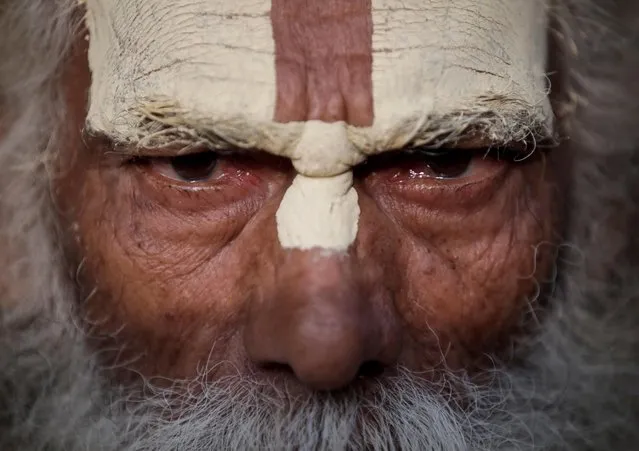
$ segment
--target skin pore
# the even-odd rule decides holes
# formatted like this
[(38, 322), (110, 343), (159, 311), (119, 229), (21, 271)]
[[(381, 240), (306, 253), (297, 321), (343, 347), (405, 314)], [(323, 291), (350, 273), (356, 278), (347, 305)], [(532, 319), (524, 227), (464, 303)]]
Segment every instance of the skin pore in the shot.
[(360, 211), (357, 239), (345, 253), (283, 249), (278, 241), (275, 216), (283, 196), (295, 174), (289, 160), (253, 150), (226, 154), (172, 157), (178, 150), (166, 149), (166, 157), (139, 157), (137, 149), (114, 145), (104, 138), (82, 135), (90, 82), (84, 40), (79, 39), (65, 77), (69, 111), (67, 140), (59, 155), (60, 174), (55, 183), (55, 197), (60, 213), (61, 232), (70, 270), (77, 278), (81, 312), (102, 358), (119, 369), (121, 378), (136, 376), (189, 379), (204, 367), (213, 367), (210, 379), (238, 373), (320, 390), (345, 388), (359, 377), (373, 378), (391, 374), (399, 367), (424, 373), (444, 367), (472, 372), (491, 364), (486, 353), (504, 350), (553, 265), (549, 247), (553, 227), (552, 176), (542, 150), (522, 161), (505, 149), (488, 151), (481, 137), (455, 149), (399, 149), (369, 159), (354, 171)]

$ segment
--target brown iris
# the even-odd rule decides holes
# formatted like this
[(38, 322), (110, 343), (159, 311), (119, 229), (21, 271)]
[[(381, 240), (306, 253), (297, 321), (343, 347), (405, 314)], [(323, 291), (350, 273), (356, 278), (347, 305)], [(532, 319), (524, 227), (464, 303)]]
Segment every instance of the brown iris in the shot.
[(431, 177), (445, 179), (455, 178), (463, 176), (468, 170), (472, 161), (475, 156), (473, 152), (459, 151), (418, 151), (413, 155), (414, 161), (419, 161), (423, 162), (422, 168), (416, 167), (410, 170), (411, 176), (418, 177)]
[(183, 182), (194, 183), (209, 181), (214, 175), (218, 164), (218, 155), (213, 152), (201, 152), (197, 153), (183, 155), (172, 157), (150, 159), (152, 164), (156, 170), (166, 177)]

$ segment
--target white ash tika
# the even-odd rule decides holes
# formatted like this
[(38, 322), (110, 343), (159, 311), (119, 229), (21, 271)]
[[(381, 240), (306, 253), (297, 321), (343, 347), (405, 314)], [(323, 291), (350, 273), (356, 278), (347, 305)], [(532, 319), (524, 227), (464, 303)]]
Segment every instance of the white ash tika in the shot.
[[(106, 135), (120, 143), (165, 145), (188, 136), (210, 141), (211, 135), (236, 146), (256, 149), (291, 158), (299, 174), (284, 197), (277, 219), (279, 239), (283, 247), (306, 249), (318, 247), (339, 251), (347, 250), (356, 238), (359, 208), (350, 170), (368, 155), (402, 147), (409, 143), (428, 143), (452, 132), (460, 132), (479, 120), (490, 141), (521, 139), (534, 128), (551, 130), (552, 120), (545, 79), (546, 59), (547, 6), (544, 0), (372, 0), (372, 74), (374, 121), (370, 127), (357, 127), (341, 122), (326, 123), (316, 120), (276, 123), (274, 117), (277, 92), (275, 54), (270, 1), (250, 0), (86, 0), (90, 38), (89, 62), (92, 73), (91, 98), (87, 120), (89, 129)], [(160, 128), (149, 126), (148, 119), (166, 120)], [(165, 105), (162, 117), (152, 106), (159, 103)]]

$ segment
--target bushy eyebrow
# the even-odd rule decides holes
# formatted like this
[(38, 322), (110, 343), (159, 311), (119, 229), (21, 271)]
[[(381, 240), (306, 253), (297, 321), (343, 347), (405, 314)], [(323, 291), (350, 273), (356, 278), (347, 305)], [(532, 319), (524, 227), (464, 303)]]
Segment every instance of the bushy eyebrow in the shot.
[[(416, 125), (412, 138), (404, 145), (408, 147), (428, 146), (434, 148), (453, 145), (457, 147), (477, 148), (484, 147), (501, 147), (517, 145), (537, 145), (554, 141), (556, 136), (551, 123), (535, 110), (527, 105), (519, 105), (503, 112), (496, 109), (482, 108), (465, 110), (459, 110), (449, 114), (435, 117), (431, 116)], [(507, 101), (517, 102), (510, 99), (502, 100)]]
[[(288, 157), (304, 129), (305, 122), (289, 123), (284, 124), (275, 122), (257, 123), (245, 117), (228, 117), (217, 120), (199, 115), (175, 106), (175, 103), (154, 101), (141, 104), (124, 115), (133, 134), (124, 139), (104, 131), (96, 133), (113, 143), (111, 151), (126, 154), (156, 156), (171, 156), (198, 151), (205, 149), (222, 153), (233, 153), (251, 151), (262, 151), (276, 155)], [(370, 155), (418, 147), (439, 148), (444, 147), (467, 148), (509, 147), (518, 146), (527, 149), (535, 149), (540, 145), (547, 145), (555, 140), (552, 126), (536, 108), (513, 99), (499, 98), (496, 106), (490, 102), (479, 102), (471, 108), (442, 115), (433, 114), (408, 117), (380, 133), (373, 128), (347, 126), (349, 137), (362, 154)]]
[(418, 148), (435, 150), (441, 148), (451, 148), (477, 150), (495, 148), (509, 148), (514, 150), (533, 151), (538, 148), (548, 148), (556, 146), (557, 140), (556, 134), (544, 124), (539, 123), (534, 126), (523, 126), (524, 121), (512, 127), (506, 134), (501, 127), (496, 130), (494, 117), (487, 116), (470, 122), (466, 127), (458, 129), (448, 129), (444, 127), (436, 128), (430, 128), (417, 132), (414, 138), (403, 147), (410, 149)]
[(235, 130), (231, 126), (200, 119), (194, 119), (187, 114), (177, 109), (168, 108), (156, 111), (150, 111), (145, 106), (125, 113), (132, 119), (130, 129), (135, 132), (133, 137), (122, 138), (116, 134), (105, 131), (96, 131), (87, 126), (84, 131), (84, 137), (110, 143), (107, 151), (128, 155), (169, 156), (184, 154), (200, 151), (204, 148), (222, 153), (231, 153), (245, 151), (254, 147), (251, 143), (241, 139), (242, 134)]
[(222, 154), (235, 154), (248, 152), (250, 150), (240, 148), (225, 140), (221, 139), (213, 146), (210, 140), (189, 133), (182, 136), (173, 138), (165, 143), (145, 146), (144, 141), (132, 142), (122, 142), (105, 133), (87, 130), (83, 132), (83, 140), (87, 143), (96, 143), (102, 152), (125, 156), (156, 157), (170, 157), (201, 152), (204, 150), (211, 151)]

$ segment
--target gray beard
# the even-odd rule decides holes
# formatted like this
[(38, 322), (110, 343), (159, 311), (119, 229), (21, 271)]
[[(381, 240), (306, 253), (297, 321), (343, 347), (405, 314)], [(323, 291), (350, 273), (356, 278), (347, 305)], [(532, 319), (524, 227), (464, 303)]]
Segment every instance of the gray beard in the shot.
[[(207, 370), (191, 381), (175, 381), (170, 388), (159, 388), (146, 380), (142, 392), (110, 385), (82, 342), (81, 335), (69, 324), (62, 327), (43, 318), (10, 318), (6, 317), (0, 343), (0, 449), (101, 450), (183, 450), (187, 451), (227, 449), (324, 450), (397, 449), (434, 450), (469, 450), (494, 449), (493, 443), (509, 444), (518, 449), (524, 444), (523, 439), (512, 434), (513, 425), (521, 420), (503, 412), (504, 394), (475, 385), (461, 375), (446, 374), (434, 381), (426, 382), (424, 376), (402, 370), (385, 380), (339, 393), (292, 394), (286, 388), (240, 376), (228, 377), (209, 383)], [(522, 424), (516, 429), (523, 430), (526, 426)]]
[[(84, 344), (84, 338), (72, 319), (63, 323), (54, 320), (44, 311), (26, 314), (19, 309), (5, 309), (0, 317), (0, 450), (58, 450), (193, 451), (227, 449), (320, 450), (509, 450), (609, 450), (635, 450), (639, 440), (635, 427), (639, 418), (639, 406), (636, 399), (639, 365), (628, 357), (630, 336), (612, 327), (604, 333), (601, 322), (587, 311), (557, 307), (531, 338), (518, 344), (514, 363), (495, 366), (479, 386), (463, 375), (444, 371), (435, 380), (403, 370), (383, 381), (340, 393), (293, 395), (284, 388), (237, 375), (208, 383), (207, 370), (191, 381), (174, 381), (170, 388), (161, 388), (146, 379), (142, 392), (113, 384)], [(619, 317), (607, 316), (611, 324), (622, 324)]]

